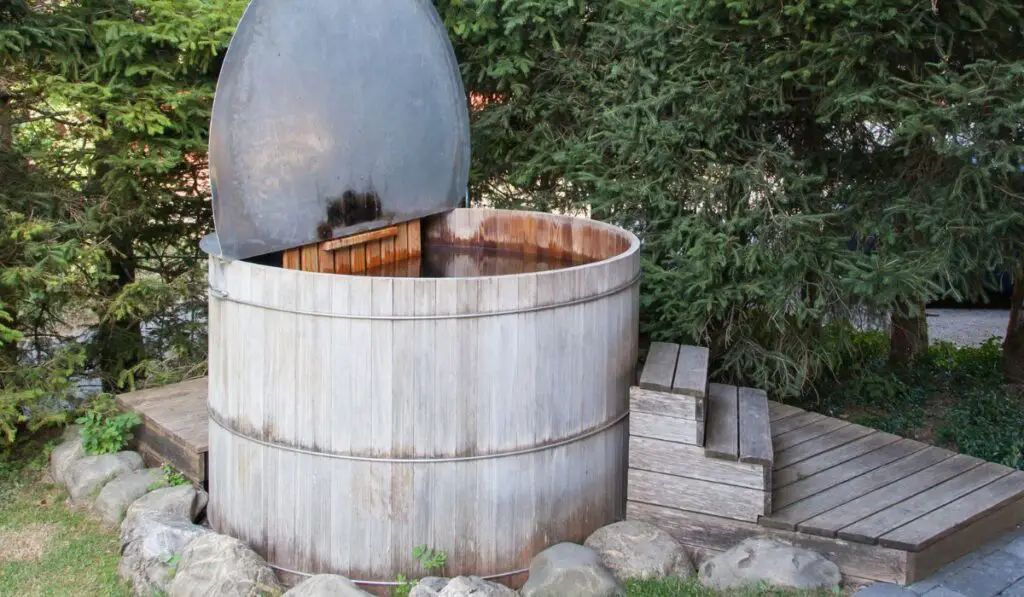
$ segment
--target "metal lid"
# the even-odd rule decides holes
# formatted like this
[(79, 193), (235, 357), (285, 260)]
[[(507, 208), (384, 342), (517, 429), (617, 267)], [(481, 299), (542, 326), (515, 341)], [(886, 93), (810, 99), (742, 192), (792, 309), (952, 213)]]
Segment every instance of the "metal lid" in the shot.
[(218, 82), (210, 127), (210, 163), (214, 220), (222, 256), (246, 258), (409, 220), (455, 208), (466, 191), (470, 153), (468, 105), (452, 46), (440, 18), (428, 0), (251, 0), (230, 43)]

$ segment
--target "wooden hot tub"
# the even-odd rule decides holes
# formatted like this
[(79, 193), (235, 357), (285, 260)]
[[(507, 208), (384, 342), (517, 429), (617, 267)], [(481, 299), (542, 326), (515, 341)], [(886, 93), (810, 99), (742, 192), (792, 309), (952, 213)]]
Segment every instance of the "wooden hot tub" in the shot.
[(486, 258), (459, 262), (431, 278), (379, 271), (372, 275), (317, 273), (210, 256), (210, 385), (209, 518), (214, 528), (248, 542), (290, 583), (314, 573), (341, 573), (371, 589), (391, 585), (398, 574), (417, 578), (425, 573), (411, 558), (415, 545), (425, 544), (449, 555), (445, 574), (475, 574), (515, 586), (521, 583), (532, 556), (554, 542), (583, 540), (592, 531), (622, 517), (625, 503), (628, 393), (637, 357), (639, 240), (629, 232), (591, 220), (528, 212), (460, 208), (422, 221), (423, 260), (446, 247), (472, 247), (520, 255), (523, 261), (570, 260), (556, 268), (525, 267), (522, 274), (488, 269)]

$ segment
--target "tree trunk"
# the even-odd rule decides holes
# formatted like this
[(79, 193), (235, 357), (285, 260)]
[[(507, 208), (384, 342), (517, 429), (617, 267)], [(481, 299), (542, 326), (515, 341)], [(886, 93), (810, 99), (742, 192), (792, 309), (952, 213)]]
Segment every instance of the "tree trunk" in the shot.
[(1002, 365), (1004, 378), (1007, 383), (1024, 386), (1024, 275), (1015, 275), (1010, 311), (1010, 318), (1003, 346), (1003, 356)]
[[(121, 372), (139, 363), (144, 357), (144, 348), (140, 322), (133, 320), (123, 320), (110, 317), (101, 322), (95, 339), (96, 345), (96, 364), (99, 369), (105, 392), (113, 392), (117, 391), (116, 382)], [(105, 297), (109, 299), (113, 298), (136, 279), (135, 259), (132, 238), (129, 234), (111, 239), (111, 246), (106, 255), (111, 267), (111, 272), (116, 278), (105, 283), (102, 290)]]
[(928, 346), (928, 336), (927, 321), (925, 315), (925, 306), (922, 301), (909, 302), (899, 301), (893, 310), (891, 317), (890, 362), (897, 364), (904, 365), (914, 362), (926, 354)]

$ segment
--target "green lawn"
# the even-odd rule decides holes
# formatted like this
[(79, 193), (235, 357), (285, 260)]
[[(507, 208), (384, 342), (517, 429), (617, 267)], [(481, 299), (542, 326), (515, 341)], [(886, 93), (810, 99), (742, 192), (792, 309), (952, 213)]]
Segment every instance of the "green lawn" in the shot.
[(710, 589), (704, 587), (694, 580), (685, 581), (632, 581), (626, 584), (628, 597), (770, 597), (818, 597), (833, 596), (837, 594), (831, 591), (796, 591), (767, 587), (753, 587), (749, 589), (723, 592)]

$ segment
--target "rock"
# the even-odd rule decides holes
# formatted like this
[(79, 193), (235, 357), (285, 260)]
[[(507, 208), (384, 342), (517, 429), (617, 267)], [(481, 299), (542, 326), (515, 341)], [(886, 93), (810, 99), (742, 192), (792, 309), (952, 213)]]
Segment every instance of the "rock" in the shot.
[(65, 476), (68, 491), (73, 501), (77, 501), (91, 498), (109, 481), (120, 475), (138, 470), (143, 464), (141, 456), (137, 452), (124, 451), (113, 454), (86, 456), (72, 463), (67, 470)]
[(630, 578), (643, 579), (658, 579), (668, 577), (676, 577), (687, 578), (695, 573), (695, 569), (682, 545), (666, 532), (650, 524), (638, 521), (628, 520), (609, 525), (597, 530), (585, 541), (584, 545), (598, 552), (604, 565), (611, 570), (621, 582)]
[(166, 592), (174, 570), (178, 564), (174, 560), (175, 556), (180, 557), (188, 544), (195, 539), (211, 532), (189, 522), (185, 519), (154, 511), (144, 511), (135, 515), (121, 527), (121, 548), (122, 554), (118, 569), (119, 575), (124, 579), (132, 582), (135, 595), (145, 596)]
[(75, 461), (79, 460), (85, 456), (83, 445), (80, 434), (81, 426), (74, 425), (66, 428), (63, 435), (64, 441), (50, 453), (51, 475), (54, 481), (61, 485), (67, 485), (66, 476), (67, 470)]
[(139, 498), (128, 507), (125, 520), (141, 512), (158, 512), (189, 521), (195, 521), (206, 506), (208, 496), (206, 492), (189, 485), (183, 485), (153, 490)]
[(370, 593), (360, 590), (350, 579), (337, 575), (322, 574), (310, 577), (284, 593), (284, 597), (374, 597)]
[(272, 569), (267, 566), (265, 560), (237, 539), (224, 535), (208, 533), (193, 540), (185, 547), (175, 575), (168, 588), (168, 597), (211, 597), (216, 596), (261, 597), (266, 594), (277, 595), (283, 591)]
[(451, 579), (439, 577), (425, 577), (420, 579), (410, 592), (408, 597), (437, 597)]
[(517, 593), (508, 587), (473, 576), (460, 576), (450, 580), (439, 593), (439, 597), (516, 597)]
[(700, 568), (700, 581), (707, 586), (718, 589), (745, 587), (763, 582), (780, 587), (800, 589), (829, 589), (838, 585), (842, 579), (837, 565), (815, 552), (801, 548), (777, 539), (763, 538), (751, 538), (707, 561)]
[(546, 549), (532, 559), (529, 571), (529, 578), (521, 592), (522, 597), (625, 597), (624, 587), (618, 580), (602, 563), (600, 555), (592, 549), (572, 543), (560, 543)]
[(93, 505), (94, 509), (100, 517), (103, 522), (111, 526), (117, 526), (124, 518), (127, 510), (131, 504), (151, 490), (154, 485), (164, 485), (162, 469), (156, 468), (150, 468), (120, 475), (108, 483), (102, 488)]

